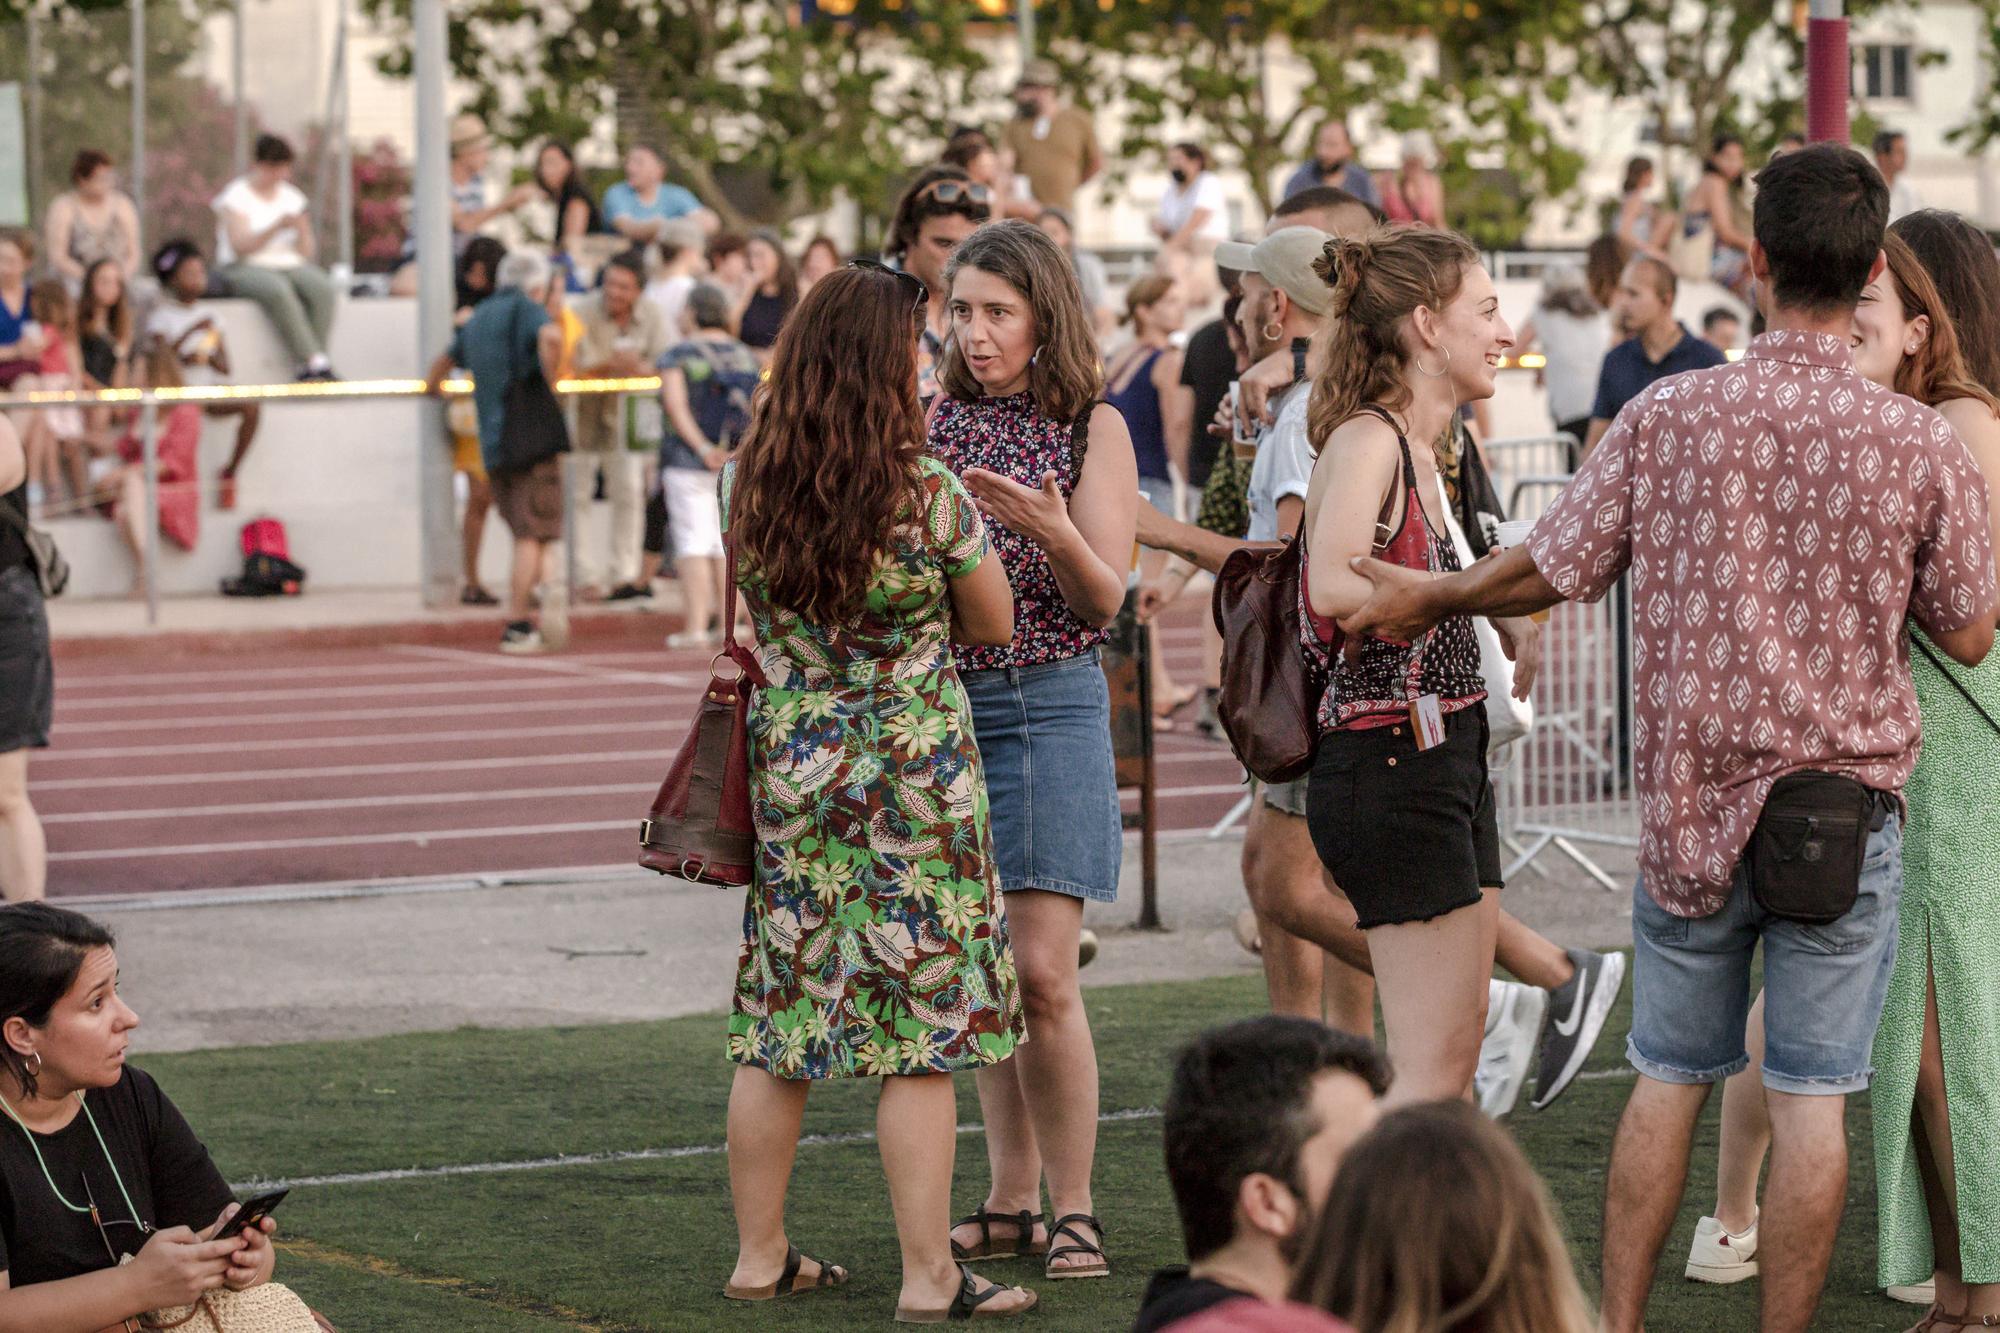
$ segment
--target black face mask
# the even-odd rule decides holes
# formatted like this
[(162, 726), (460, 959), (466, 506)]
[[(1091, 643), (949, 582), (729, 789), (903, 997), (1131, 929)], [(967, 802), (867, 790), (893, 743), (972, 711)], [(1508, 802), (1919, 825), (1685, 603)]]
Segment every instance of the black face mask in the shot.
[(1040, 108), (1038, 100), (1031, 98), (1016, 99), (1015, 104), (1018, 118), (1032, 119), (1038, 117)]
[(1321, 174), (1332, 174), (1345, 166), (1345, 159), (1329, 161), (1325, 159), (1316, 159), (1317, 165)]
[(1177, 185), (1185, 185), (1189, 178), (1188, 172), (1184, 168), (1175, 167), (1170, 170), (1170, 176)]

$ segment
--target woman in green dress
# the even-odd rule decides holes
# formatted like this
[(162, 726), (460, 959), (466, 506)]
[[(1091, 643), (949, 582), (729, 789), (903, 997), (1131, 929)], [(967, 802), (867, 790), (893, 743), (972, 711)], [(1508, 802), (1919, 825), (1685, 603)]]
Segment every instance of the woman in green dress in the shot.
[[(1911, 662), (1922, 714), (1924, 751), (1905, 793), (1909, 806), (1898, 957), (1874, 1051), (1877, 1073), (1872, 1093), (1879, 1209), (1878, 1277), (1887, 1286), (1909, 1286), (1934, 1276), (1934, 1304), (1917, 1328), (2000, 1327), (2000, 968), (2000, 654), (1971, 671), (1948, 661), (1913, 629)], [(1937, 407), (1971, 450), (1988, 482), (2000, 542), (2000, 385), (1979, 385), (1967, 365), (1989, 363), (2000, 336), (2000, 266), (1985, 235), (1953, 215), (1926, 213), (1900, 221), (1886, 240), (1891, 269), (1867, 289), (1857, 319), (1857, 367), (1872, 378), (1893, 364), (1893, 388)], [(1939, 294), (1982, 289), (1984, 299), (1954, 303)]]
[(951, 644), (1008, 644), (1014, 631), (1012, 594), (971, 499), (949, 470), (925, 456), (915, 351), (928, 294), (908, 275), (851, 266), (818, 282), (786, 322), (744, 443), (721, 477), (725, 525), (768, 683), (753, 695), (751, 775), (758, 848), (727, 1044), (736, 1072), (728, 1116), (729, 1161), (740, 1252), (725, 1294), (756, 1301), (843, 1284), (846, 1271), (803, 1255), (788, 1240), (783, 1209), (808, 1090), (814, 1079), (883, 1076), (877, 1131), (904, 1263), (897, 1319), (912, 1322), (1021, 1313), (1034, 1306), (1034, 1293), (977, 1279), (954, 1264), (947, 1237), (956, 1128), (951, 1073), (1005, 1061), (1025, 1035), (1020, 996), (992, 862), (985, 784)]

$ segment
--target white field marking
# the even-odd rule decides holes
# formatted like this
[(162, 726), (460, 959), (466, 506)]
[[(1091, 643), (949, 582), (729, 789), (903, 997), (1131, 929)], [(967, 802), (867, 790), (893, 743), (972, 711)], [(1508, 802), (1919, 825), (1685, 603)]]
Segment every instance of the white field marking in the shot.
[[(246, 741), (227, 741), (137, 746), (118, 746), (78, 749), (57, 748), (38, 754), (34, 762), (39, 771), (56, 762), (165, 757), (202, 754), (234, 754), (243, 752), (359, 748), (391, 748), (401, 745), (433, 745), (443, 743), (573, 737), (587, 735), (616, 735), (629, 737), (642, 723), (622, 721), (533, 728), (511, 728), (500, 722), (482, 729), (441, 732), (399, 732), (387, 734)], [(662, 739), (672, 739), (685, 730), (684, 726), (662, 730)]]
[(72, 824), (212, 817), (227, 815), (257, 815), (471, 803), (487, 801), (528, 800), (650, 794), (658, 789), (658, 782), (555, 787), (413, 793), (409, 794), (133, 809), (40, 815), (43, 824)]
[[(417, 845), (479, 837), (504, 838), (625, 829), (636, 830), (635, 819), (524, 826), (483, 827), (371, 834), (328, 835), (319, 837), (63, 851), (48, 853), (50, 862), (92, 861), (374, 845)], [(388, 796), (314, 802), (276, 803), (270, 809), (390, 807), (433, 803), (415, 798)], [(1240, 784), (1160, 789), (1155, 793), (1158, 799), (1215, 795), (1239, 792)], [(185, 818), (258, 809), (243, 806), (220, 806), (163, 812)], [(635, 784), (608, 789), (641, 795), (656, 788), (658, 784)], [(471, 793), (466, 800), (481, 800), (505, 793)], [(149, 812), (127, 811), (121, 817), (135, 819), (150, 817)], [(1136, 793), (1128, 793), (1125, 799), (1136, 800)]]
[[(54, 687), (58, 695), (103, 687), (123, 689), (148, 689), (171, 685), (211, 685), (250, 673), (240, 666), (218, 666), (211, 670), (195, 672), (114, 674), (93, 675), (70, 669), (58, 674)], [(410, 661), (389, 663), (359, 662), (346, 665), (304, 665), (278, 668), (288, 677), (332, 676), (343, 679), (377, 676), (424, 674), (438, 674), (451, 669), (449, 663)]]
[[(615, 696), (592, 694), (573, 697), (494, 703), (472, 699), (400, 708), (364, 708), (284, 713), (252, 713), (240, 715), (203, 714), (157, 719), (130, 718), (84, 722), (58, 722), (51, 732), (57, 737), (92, 734), (117, 734), (196, 729), (233, 731), (281, 725), (447, 718), (461, 718), (503, 709), (509, 715), (603, 709), (611, 705), (652, 705), (654, 701), (645, 696)], [(682, 695), (662, 695), (662, 704), (693, 713), (695, 696), (692, 692)]]
[[(237, 1193), (315, 1186), (356, 1185), (465, 1176), (516, 1173), (561, 1168), (640, 1161), (671, 1160), (723, 1156), (727, 1145), (710, 1143), (673, 1147), (563, 1155), (533, 1159), (319, 1175), (284, 1179), (257, 1178), (230, 1186)], [(876, 1142), (874, 1131), (800, 1136), (799, 1147), (842, 1146)], [(1100, 1114), (1099, 1124), (1130, 1122), (1157, 1119), (1163, 1114), (1159, 1108), (1137, 1108)], [(956, 1126), (958, 1136), (982, 1135), (985, 1126), (974, 1123)]]
[(278, 769), (256, 769), (211, 773), (175, 773), (132, 776), (35, 780), (35, 791), (121, 789), (144, 786), (166, 786), (185, 787), (246, 782), (267, 782), (295, 779), (330, 779), (391, 776), (424, 773), (469, 772), (532, 766), (577, 765), (606, 765), (671, 759), (672, 750), (601, 751), (489, 758)]
[(371, 834), (331, 835), (321, 837), (52, 852), (47, 858), (52, 862), (73, 862), (189, 856), (373, 845), (415, 845), (471, 839), (505, 839), (562, 834), (625, 830), (632, 834), (635, 847), (638, 821), (634, 819)]
[(497, 665), (521, 672), (553, 673), (560, 676), (647, 683), (663, 682), (698, 688), (708, 683), (706, 675), (699, 678), (690, 673), (642, 672), (594, 665), (586, 662), (567, 660), (560, 656), (534, 657), (505, 657), (491, 653), (449, 648), (414, 645), (390, 645), (385, 651), (429, 659), (473, 663), (489, 668)]
[[(378, 699), (385, 696), (460, 695), (471, 701), (484, 701), (484, 692), (499, 691), (577, 690), (577, 677), (539, 678), (502, 677), (482, 679), (370, 684), (347, 687), (312, 687), (189, 693), (174, 695), (131, 694), (117, 698), (65, 702), (65, 711), (159, 707), (183, 707), (207, 704), (267, 705), (281, 702), (328, 701), (339, 699)], [(642, 685), (677, 684), (679, 679), (663, 675), (643, 676), (636, 673), (604, 682), (619, 685)]]

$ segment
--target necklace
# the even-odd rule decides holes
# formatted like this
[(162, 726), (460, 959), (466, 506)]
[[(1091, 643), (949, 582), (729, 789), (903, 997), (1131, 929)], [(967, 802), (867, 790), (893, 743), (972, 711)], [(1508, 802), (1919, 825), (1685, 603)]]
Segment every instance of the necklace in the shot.
[[(70, 1201), (56, 1185), (41, 1153), (33, 1131), (4, 1097), (0, 1097), (0, 1108), (4, 1108), (9, 1118), (21, 1127), (47, 1183), (58, 1202), (65, 1208), (74, 1213), (97, 1216), (95, 1206), (80, 1206)], [(134, 1223), (144, 1235), (150, 1233), (153, 1228), (139, 1217), (112, 1156), (95, 1121), (83, 1092), (79, 1090), (75, 1095), (111, 1172)]]

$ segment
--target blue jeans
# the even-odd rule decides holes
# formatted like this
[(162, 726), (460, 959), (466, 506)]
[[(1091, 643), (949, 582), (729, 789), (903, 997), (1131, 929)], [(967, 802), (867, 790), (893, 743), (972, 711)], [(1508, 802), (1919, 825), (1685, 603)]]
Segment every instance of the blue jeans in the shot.
[(1634, 1013), (1627, 1057), (1640, 1074), (1675, 1085), (1715, 1083), (1747, 1067), (1745, 1028), (1751, 997), (1751, 961), (1758, 943), (1763, 942), (1766, 1050), (1762, 1071), (1766, 1088), (1794, 1094), (1839, 1095), (1864, 1090), (1873, 1072), (1871, 1052), (1895, 958), (1898, 933), (1897, 911), (1903, 882), (1901, 821), (1893, 817), (1868, 840), (1856, 904), (1846, 915), (1828, 925), (1804, 925), (1769, 915), (1749, 892), (1746, 869), (1739, 864), (1728, 902), (1712, 916), (1691, 919), (1672, 915), (1654, 903), (1641, 882), (1634, 892)]
[(1110, 727), (1108, 688), (1094, 648), (1076, 657), (1031, 666), (961, 671), (988, 790), (991, 827), (1001, 891), (1042, 890), (1100, 902), (1116, 900), (1123, 842)]

